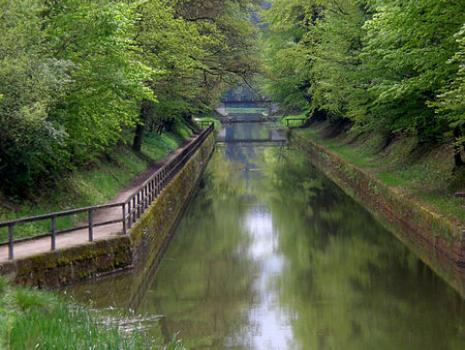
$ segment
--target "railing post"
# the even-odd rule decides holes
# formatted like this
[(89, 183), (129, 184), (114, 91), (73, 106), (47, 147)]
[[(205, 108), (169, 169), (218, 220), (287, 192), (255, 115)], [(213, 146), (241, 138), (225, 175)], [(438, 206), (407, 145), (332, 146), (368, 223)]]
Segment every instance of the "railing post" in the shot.
[(148, 207), (148, 185), (147, 183), (144, 187), (144, 212)]
[(140, 218), (141, 212), (141, 199), (140, 192), (142, 191), (138, 191), (137, 194), (137, 218)]
[(126, 205), (124, 202), (122, 205), (123, 222), (123, 235), (127, 235), (127, 231), (126, 216)]
[(132, 226), (132, 216), (131, 209), (132, 211), (131, 203), (131, 199), (129, 199), (128, 202), (128, 228), (131, 228)]
[(150, 200), (151, 198), (150, 205), (154, 200), (155, 196), (154, 192), (155, 188), (155, 181), (153, 178), (150, 182)]
[(51, 250), (54, 251), (56, 250), (56, 217), (54, 214), (51, 218)]
[(9, 251), (9, 260), (13, 260), (14, 258), (14, 245), (13, 232), (14, 224), (10, 224), (9, 226), (8, 224), (8, 237), (9, 245), (8, 243)]
[(94, 240), (93, 227), (93, 210), (91, 207), (88, 212), (88, 234), (89, 242), (91, 242)]
[(132, 216), (133, 223), (137, 222), (136, 221), (137, 215), (136, 198), (136, 195), (134, 195), (132, 201), (133, 199), (133, 204), (132, 211), (134, 212)]

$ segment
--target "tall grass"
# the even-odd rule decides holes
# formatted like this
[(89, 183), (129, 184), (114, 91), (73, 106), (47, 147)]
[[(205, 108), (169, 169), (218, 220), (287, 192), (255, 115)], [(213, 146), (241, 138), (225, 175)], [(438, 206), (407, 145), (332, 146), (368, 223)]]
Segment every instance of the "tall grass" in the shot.
[(14, 288), (8, 285), (4, 279), (0, 278), (0, 349), (19, 350), (31, 349), (46, 350), (75, 350), (94, 349), (111, 350), (122, 349), (126, 350), (139, 349), (156, 349), (179, 350), (184, 349), (182, 343), (174, 338), (170, 344), (164, 345), (157, 345), (156, 341), (146, 336), (143, 330), (124, 330), (112, 322), (106, 322), (98, 317), (95, 311), (91, 311), (67, 301), (51, 293), (21, 288)]

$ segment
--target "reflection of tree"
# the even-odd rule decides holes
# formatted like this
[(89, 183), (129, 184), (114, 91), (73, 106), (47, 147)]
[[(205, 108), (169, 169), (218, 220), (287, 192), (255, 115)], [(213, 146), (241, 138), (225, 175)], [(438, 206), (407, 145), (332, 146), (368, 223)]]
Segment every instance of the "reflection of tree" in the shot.
[(238, 333), (242, 325), (247, 323), (247, 314), (242, 311), (247, 310), (255, 298), (253, 294), (252, 285), (255, 273), (255, 267), (247, 257), (246, 253), (250, 243), (248, 235), (238, 223), (238, 218), (242, 216), (247, 208), (248, 199), (243, 176), (243, 165), (237, 162), (224, 160), (221, 153), (217, 152), (210, 165), (205, 178), (206, 185), (197, 196), (178, 230), (177, 235), (166, 255), (153, 285), (145, 297), (139, 311), (151, 314), (163, 313), (166, 317), (158, 329), (153, 330), (158, 335), (163, 324), (172, 335), (179, 331), (187, 346), (191, 348), (223, 348), (225, 339)]
[(157, 338), (170, 337), (178, 331), (188, 347), (220, 349), (241, 343), (244, 348), (252, 348), (256, 326), (249, 313), (264, 297), (254, 284), (263, 274), (260, 264), (249, 253), (256, 243), (244, 224), (253, 207), (259, 207), (272, 217), (273, 232), (276, 236), (275, 252), (283, 261), (282, 269), (267, 280), (265, 286), (277, 300), (280, 310), (289, 315), (294, 339), (290, 349), (464, 349), (465, 310), (463, 302), (413, 255), (373, 220), (371, 216), (313, 168), (302, 154), (273, 147), (227, 145), (216, 152), (204, 177), (205, 185), (193, 202), (162, 262), (155, 280), (144, 297), (137, 311), (144, 314), (166, 316), (151, 330)]
[(464, 305), (456, 294), (439, 280), (418, 259), (381, 227), (362, 209), (335, 186), (324, 178), (296, 153), (290, 152), (282, 163), (270, 154), (263, 155), (265, 178), (260, 179), (258, 186), (272, 209), (274, 223), (280, 232), (280, 248), (288, 263), (279, 278), (281, 284), (287, 287), (281, 289), (281, 304), (294, 312), (293, 330), (299, 349), (428, 349), (463, 348), (465, 339), (456, 333), (465, 325)]
[(208, 192), (205, 193), (207, 197), (217, 202), (220, 201), (235, 201), (246, 193), (246, 185), (242, 177), (242, 172), (244, 168), (243, 162), (231, 160), (226, 161), (221, 153), (217, 152), (214, 155), (204, 178), (206, 187), (208, 188)]

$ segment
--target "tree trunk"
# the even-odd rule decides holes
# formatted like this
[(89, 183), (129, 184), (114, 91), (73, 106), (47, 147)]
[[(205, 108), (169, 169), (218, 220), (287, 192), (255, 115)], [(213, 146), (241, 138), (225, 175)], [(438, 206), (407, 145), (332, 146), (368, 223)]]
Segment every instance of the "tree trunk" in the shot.
[(456, 126), (453, 131), (455, 144), (454, 142), (454, 155), (455, 167), (461, 167), (465, 165), (464, 161), (462, 160), (461, 153), (463, 146), (462, 147), (462, 142), (458, 143), (459, 139), (463, 137), (462, 129), (458, 126)]
[(145, 126), (148, 120), (148, 118), (150, 113), (151, 105), (150, 101), (144, 100), (141, 104), (140, 116), (140, 120), (136, 127), (134, 139), (132, 147), (134, 151), (139, 152), (141, 151), (145, 132)]

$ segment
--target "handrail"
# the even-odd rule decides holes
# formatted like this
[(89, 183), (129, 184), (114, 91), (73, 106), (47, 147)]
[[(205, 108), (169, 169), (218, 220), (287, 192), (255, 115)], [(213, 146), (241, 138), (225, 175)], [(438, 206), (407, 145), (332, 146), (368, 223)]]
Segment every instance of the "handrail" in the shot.
[(91, 206), (74, 209), (67, 210), (46, 214), (22, 218), (8, 221), (0, 222), (0, 228), (12, 225), (20, 224), (37, 221), (42, 221), (48, 219), (52, 216), (60, 217), (74, 215), (86, 212), (91, 209), (96, 210), (103, 209), (107, 209), (116, 207), (121, 206), (122, 203), (111, 203), (111, 204)]
[[(123, 235), (128, 235), (128, 230), (159, 195), (169, 182), (197, 150), (203, 142), (214, 129), (213, 122), (199, 134), (188, 146), (184, 148), (153, 174), (145, 181), (123, 202), (106, 204), (73, 209), (35, 216), (0, 222), (0, 229), (8, 227), (8, 242), (0, 243), (0, 246), (8, 245), (9, 257), (10, 261), (14, 259), (14, 244), (33, 240), (38, 238), (51, 237), (51, 251), (56, 250), (56, 239), (57, 235), (80, 230), (88, 229), (88, 237), (89, 241), (94, 241), (94, 228), (110, 224), (123, 223)], [(14, 227), (21, 224), (46, 220), (50, 220), (50, 232), (48, 233), (26, 238), (14, 239)], [(87, 224), (69, 229), (57, 231), (57, 218), (60, 218), (83, 213), (87, 213)], [(121, 218), (119, 219), (95, 223), (94, 222), (95, 211), (106, 209), (116, 208), (121, 207)]]
[(301, 126), (304, 125), (308, 118), (304, 118), (290, 117), (286, 117), (285, 120), (286, 126), (290, 128), (289, 121), (299, 121), (301, 122)]

